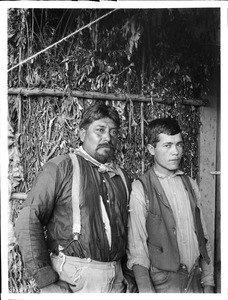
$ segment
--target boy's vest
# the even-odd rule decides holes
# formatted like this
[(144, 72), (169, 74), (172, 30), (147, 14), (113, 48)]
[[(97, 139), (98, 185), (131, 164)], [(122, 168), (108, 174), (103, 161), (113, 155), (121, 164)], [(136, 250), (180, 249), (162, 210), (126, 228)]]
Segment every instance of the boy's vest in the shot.
[[(148, 240), (147, 242), (151, 264), (156, 268), (169, 271), (177, 271), (180, 265), (180, 259), (176, 233), (175, 222), (172, 210), (164, 191), (153, 169), (151, 169), (142, 175), (139, 179), (143, 186), (146, 200), (149, 204), (148, 216), (146, 221), (146, 225), (148, 234)], [(209, 264), (210, 260), (206, 248), (206, 244), (207, 240), (205, 239), (200, 216), (200, 210), (197, 204), (196, 196), (188, 176), (184, 175), (180, 175), (189, 196), (198, 243), (200, 254), (205, 261)]]

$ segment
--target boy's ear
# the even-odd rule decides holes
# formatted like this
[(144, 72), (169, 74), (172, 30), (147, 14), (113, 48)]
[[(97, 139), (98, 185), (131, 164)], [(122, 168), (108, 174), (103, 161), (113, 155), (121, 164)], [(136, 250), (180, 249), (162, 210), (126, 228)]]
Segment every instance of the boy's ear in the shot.
[(84, 142), (85, 134), (86, 134), (86, 130), (83, 128), (82, 127), (79, 131), (79, 135), (81, 142)]
[(147, 147), (148, 150), (151, 155), (154, 155), (154, 146), (150, 144), (148, 144)]

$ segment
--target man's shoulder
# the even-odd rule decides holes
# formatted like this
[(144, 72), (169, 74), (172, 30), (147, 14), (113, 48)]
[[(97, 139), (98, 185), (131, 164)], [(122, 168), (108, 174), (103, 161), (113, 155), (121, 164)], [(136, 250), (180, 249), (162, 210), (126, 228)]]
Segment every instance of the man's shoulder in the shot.
[(126, 168), (125, 170), (122, 166), (121, 168), (117, 163), (115, 166), (116, 169), (123, 173), (126, 178), (129, 179), (130, 178), (126, 170)]
[(71, 159), (69, 154), (61, 154), (63, 155), (59, 155), (47, 161), (45, 165), (44, 164), (44, 168), (47, 167), (62, 168), (69, 167), (67, 166), (71, 165)]

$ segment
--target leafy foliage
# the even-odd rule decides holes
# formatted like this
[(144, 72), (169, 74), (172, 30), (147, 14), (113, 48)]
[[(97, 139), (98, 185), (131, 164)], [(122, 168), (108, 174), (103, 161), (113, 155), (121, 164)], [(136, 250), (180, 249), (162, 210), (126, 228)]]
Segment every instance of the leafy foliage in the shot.
[[(87, 28), (10, 72), (8, 78), (8, 87), (18, 87), (63, 89), (65, 97), (37, 97), (9, 96), (9, 119), (12, 129), (15, 149), (14, 159), (10, 161), (10, 170), (11, 192), (28, 192), (40, 167), (50, 158), (57, 155), (70, 152), (79, 145), (77, 126), (83, 109), (95, 101), (90, 99), (83, 100), (72, 96), (71, 90), (99, 91), (105, 93), (130, 93), (151, 96), (151, 103), (132, 102), (130, 98), (124, 102), (111, 102), (119, 113), (122, 123), (117, 154), (117, 159), (121, 166), (125, 168), (132, 180), (136, 178), (152, 164), (151, 158), (145, 148), (144, 138), (142, 130), (153, 118), (170, 116), (177, 118), (184, 133), (185, 145), (185, 154), (183, 158), (182, 169), (194, 178), (198, 176), (198, 135), (200, 127), (199, 110), (193, 106), (186, 107), (182, 105), (183, 98), (201, 98), (208, 93), (209, 88), (207, 83), (219, 61), (218, 37), (219, 13), (217, 9), (130, 9), (119, 10), (94, 25)], [(11, 9), (7, 12), (9, 16), (8, 37), (8, 64), (9, 68), (80, 28), (104, 14), (108, 10), (90, 9)], [(14, 292), (38, 292), (33, 281), (26, 278), (17, 244), (12, 237), (9, 258), (9, 291)], [(24, 200), (11, 199), (10, 221), (14, 225)], [(173, 100), (173, 105), (153, 102), (154, 96)]]

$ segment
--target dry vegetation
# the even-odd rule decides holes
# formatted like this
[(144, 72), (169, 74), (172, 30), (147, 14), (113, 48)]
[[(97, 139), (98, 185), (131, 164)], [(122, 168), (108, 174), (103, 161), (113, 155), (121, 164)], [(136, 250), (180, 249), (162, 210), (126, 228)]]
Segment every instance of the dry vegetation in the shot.
[[(196, 178), (198, 173), (198, 146), (197, 142), (200, 125), (198, 107), (193, 105), (189, 106), (182, 105), (182, 99), (205, 95), (205, 77), (200, 81), (199, 76), (203, 71), (198, 72), (198, 81), (193, 75), (196, 70), (196, 63), (191, 71), (192, 62), (187, 51), (185, 54), (189, 61), (181, 67), (182, 58), (178, 62), (178, 51), (184, 52), (182, 40), (182, 49), (172, 45), (173, 52), (171, 61), (169, 39), (163, 35), (161, 40), (167, 44), (148, 49), (159, 40), (152, 41), (146, 29), (152, 21), (149, 17), (149, 13), (135, 12), (122, 12), (121, 22), (117, 24), (114, 16), (82, 33), (21, 67), (9, 73), (9, 88), (57, 88), (65, 91), (64, 97), (9, 95), (8, 99), (9, 107), (9, 149), (10, 153), (9, 172), (10, 189), (9, 238), (9, 292), (39, 292), (33, 280), (28, 278), (24, 270), (18, 246), (13, 233), (13, 227), (26, 195), (29, 191), (36, 175), (42, 165), (49, 159), (57, 155), (70, 152), (79, 145), (77, 126), (83, 109), (97, 100), (79, 98), (72, 96), (71, 90), (98, 91), (102, 93), (133, 94), (144, 95), (151, 97), (151, 101), (147, 103), (133, 102), (130, 98), (125, 101), (109, 101), (119, 112), (122, 122), (119, 145), (116, 157), (120, 165), (125, 168), (132, 180), (136, 178), (152, 164), (151, 159), (145, 149), (145, 127), (149, 121), (157, 117), (173, 117), (177, 118), (184, 132), (185, 144), (185, 152), (182, 167), (185, 172)], [(89, 10), (64, 10), (58, 12), (53, 10), (13, 9), (9, 11), (9, 68), (29, 56), (92, 20), (103, 11), (93, 12)], [(158, 11), (154, 20), (154, 28), (154, 33), (160, 25), (163, 12)], [(154, 97), (162, 97), (164, 103), (152, 102)], [(200, 53), (196, 59), (197, 48), (193, 60), (202, 62)], [(168, 98), (172, 100), (171, 106), (165, 103)], [(168, 28), (163, 28), (164, 32), (160, 29), (164, 34)], [(188, 52), (192, 46), (188, 45)], [(156, 52), (162, 55), (159, 58)], [(146, 24), (144, 19), (149, 20)], [(146, 49), (152, 51), (142, 51)], [(163, 49), (162, 54), (159, 49)]]

